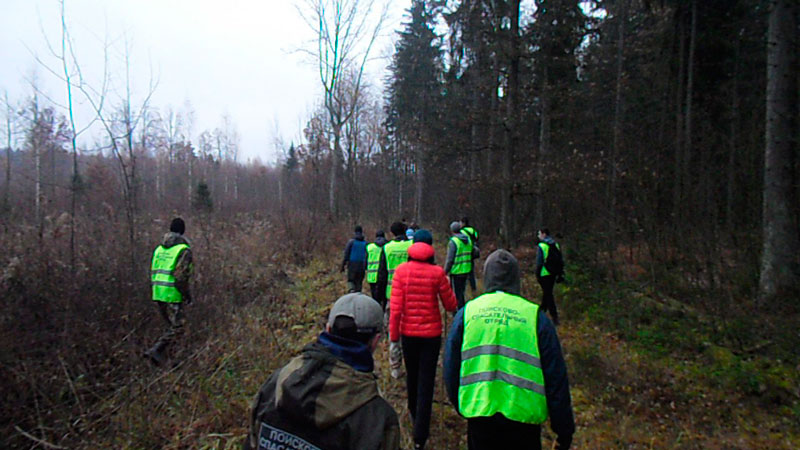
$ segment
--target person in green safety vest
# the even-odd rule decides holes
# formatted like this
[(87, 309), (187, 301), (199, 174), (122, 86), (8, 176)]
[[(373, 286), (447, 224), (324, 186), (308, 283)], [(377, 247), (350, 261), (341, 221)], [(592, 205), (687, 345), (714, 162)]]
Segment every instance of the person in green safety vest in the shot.
[(476, 266), (475, 262), (480, 256), (479, 241), (478, 243), (479, 236), (478, 231), (470, 225), (470, 220), (468, 216), (463, 216), (461, 220), (461, 232), (469, 237), (473, 245), (473, 253), (472, 270), (470, 271), (468, 281), (474, 296), (477, 287), (475, 271)]
[(164, 362), (166, 348), (182, 334), (184, 320), (183, 303), (190, 304), (192, 299), (189, 287), (189, 282), (193, 269), (192, 254), (189, 241), (183, 234), (185, 230), (185, 222), (180, 218), (174, 218), (170, 225), (170, 231), (163, 236), (162, 243), (155, 249), (151, 262), (151, 276), (152, 300), (156, 303), (160, 315), (167, 324), (167, 329), (153, 346), (145, 352), (144, 356), (157, 366)]
[(465, 234), (461, 232), (461, 221), (455, 221), (450, 224), (450, 230), (452, 235), (448, 243), (447, 255), (444, 267), (445, 272), (449, 275), (452, 287), (457, 300), (459, 309), (463, 307), (465, 303), (465, 291), (470, 272), (472, 271), (473, 253), (473, 247), (471, 239)]
[(537, 305), (521, 296), (519, 264), (514, 256), (506, 250), (499, 249), (488, 256), (483, 271), (485, 293), (471, 301), (457, 312), (445, 345), (444, 380), (449, 399), (459, 413), (467, 419), (467, 434), (468, 448), (472, 450), (493, 449), (541, 449), (541, 426), (549, 417), (552, 430), (556, 435), (556, 448), (565, 449), (570, 448), (575, 428), (567, 371), (555, 326)]
[[(408, 260), (408, 250), (413, 242), (407, 239), (406, 231), (408, 228), (403, 222), (395, 222), (391, 225), (390, 230), (394, 236), (394, 239), (384, 245), (380, 257), (378, 272), (378, 293), (381, 297), (378, 302), (385, 305), (384, 323), (388, 324), (390, 313), (390, 309), (387, 300), (391, 298), (391, 287), (395, 269), (401, 264)], [(402, 349), (398, 343), (390, 342), (389, 349), (389, 358), (391, 374), (393, 378), (398, 379), (404, 375), (402, 368)]]
[(377, 230), (376, 233), (375, 241), (367, 245), (367, 262), (366, 279), (369, 284), (372, 298), (379, 302), (383, 309), (385, 301), (381, 302), (380, 298), (385, 297), (382, 295), (378, 296), (378, 268), (383, 247), (388, 242), (385, 238), (385, 234), (383, 230)]
[[(563, 255), (561, 252), (560, 245), (550, 236), (550, 232), (548, 228), (541, 228), (537, 234), (539, 241), (537, 245), (537, 253), (535, 273), (538, 282), (542, 290), (541, 310), (549, 312), (554, 324), (559, 326), (559, 317), (553, 294), (555, 284), (559, 279), (563, 279)], [(558, 258), (558, 264), (552, 264), (550, 263)], [(560, 273), (550, 273), (557, 270)]]

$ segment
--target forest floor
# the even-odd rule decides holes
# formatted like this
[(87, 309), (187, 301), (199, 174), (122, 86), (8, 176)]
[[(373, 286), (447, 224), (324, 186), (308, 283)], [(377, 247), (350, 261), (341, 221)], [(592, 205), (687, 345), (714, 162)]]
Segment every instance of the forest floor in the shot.
[[(561, 310), (561, 324), (558, 331), (567, 362), (577, 429), (573, 448), (800, 448), (800, 411), (797, 363), (755, 356), (753, 350), (739, 352), (714, 344), (703, 318), (694, 316), (696, 311), (675, 306), (666, 299), (657, 300), (622, 283), (614, 285), (596, 283), (578, 267), (573, 266), (570, 284), (557, 287), (557, 302)], [(318, 311), (316, 320), (307, 317), (309, 310), (304, 304), (292, 314), (306, 315), (304, 332), (295, 343), (310, 342), (321, 328), (330, 305), (344, 287), (343, 275), (325, 268), (334, 267), (336, 263), (316, 261), (295, 275), (298, 281), (289, 289), (291, 297), (320, 299), (311, 308)], [(428, 448), (437, 449), (466, 449), (466, 423), (449, 403), (444, 390), (440, 358)], [(385, 338), (376, 354), (376, 371), (382, 393), (395, 408), (400, 418), (402, 431), (402, 448), (411, 448), (411, 421), (406, 404), (405, 381), (391, 379), (388, 368), (388, 346)], [(540, 296), (535, 278), (529, 272), (523, 279), (523, 295), (538, 300)], [(543, 432), (543, 447), (550, 448), (556, 438), (546, 425)], [(521, 260), (523, 268), (533, 261)]]
[[(639, 280), (611, 281), (607, 275), (572, 257), (568, 284), (558, 285), (555, 293), (561, 320), (558, 332), (567, 362), (576, 426), (573, 448), (800, 448), (800, 361), (797, 307), (750, 314), (733, 300), (716, 311), (689, 297), (668, 296)], [(221, 287), (236, 295), (254, 294), (237, 306), (220, 306), (213, 317), (203, 317), (202, 302), (216, 302), (198, 290), (195, 304), (187, 307), (187, 333), (168, 365), (152, 368), (138, 355), (161, 329), (155, 319), (133, 334), (142, 338), (114, 346), (108, 363), (113, 369), (115, 361), (129, 361), (113, 386), (92, 385), (66, 369), (51, 376), (67, 380), (57, 398), (81, 413), (59, 427), (47, 423), (51, 414), (35, 404), (36, 435), (11, 424), (6, 443), (11, 449), (41, 445), (56, 449), (40, 435), (52, 442), (82, 442), (67, 448), (194, 449), (240, 449), (247, 432), (251, 400), (267, 377), (315, 338), (323, 328), (331, 305), (346, 289), (345, 277), (338, 270), (338, 250), (292, 265), (271, 263), (265, 253), (243, 265), (233, 260), (239, 255), (256, 255), (262, 245), (254, 241), (233, 253), (226, 267), (216, 267), (218, 277), (233, 281)], [(439, 365), (428, 449), (466, 449), (466, 423), (447, 401)], [(403, 448), (411, 448), (411, 421), (406, 405), (405, 381), (391, 379), (388, 368), (388, 346), (385, 337), (375, 355), (379, 389), (399, 413)], [(541, 296), (532, 272), (533, 254), (515, 251), (523, 270), (522, 295), (536, 302)], [(543, 426), (543, 448), (552, 447), (554, 436), (547, 425)], [(444, 253), (443, 243), (437, 242), (437, 260), (441, 263)], [(235, 273), (245, 267), (254, 273)], [(452, 316), (445, 314), (448, 327)]]

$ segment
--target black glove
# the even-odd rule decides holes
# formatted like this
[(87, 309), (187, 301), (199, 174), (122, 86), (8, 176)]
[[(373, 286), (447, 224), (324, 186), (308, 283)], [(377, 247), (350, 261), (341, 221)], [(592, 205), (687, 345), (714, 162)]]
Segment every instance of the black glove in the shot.
[(193, 301), (192, 297), (190, 293), (186, 293), (183, 297), (184, 301), (187, 305), (192, 303)]
[(556, 445), (555, 448), (559, 450), (566, 450), (570, 448), (572, 440), (572, 435), (567, 435), (569, 436), (558, 436), (556, 441)]

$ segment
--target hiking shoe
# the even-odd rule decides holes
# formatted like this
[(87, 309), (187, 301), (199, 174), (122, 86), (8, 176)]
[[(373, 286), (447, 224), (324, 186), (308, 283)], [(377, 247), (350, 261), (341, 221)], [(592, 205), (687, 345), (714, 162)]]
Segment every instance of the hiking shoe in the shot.
[(153, 365), (158, 366), (162, 365), (165, 359), (162, 353), (158, 351), (153, 351), (155, 350), (151, 349), (144, 352), (142, 356), (148, 359)]

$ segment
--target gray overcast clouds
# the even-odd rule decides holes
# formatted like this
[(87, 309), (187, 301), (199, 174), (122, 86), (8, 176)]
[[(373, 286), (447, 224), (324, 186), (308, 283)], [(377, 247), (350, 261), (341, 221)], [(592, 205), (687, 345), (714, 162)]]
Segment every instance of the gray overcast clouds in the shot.
[[(102, 40), (117, 37), (117, 53), (110, 63), (112, 74), (120, 82), (125, 70), (120, 54), (124, 46), (123, 36), (127, 36), (132, 56), (131, 77), (136, 99), (147, 93), (151, 70), (159, 84), (150, 105), (162, 110), (169, 106), (181, 111), (188, 100), (195, 113), (194, 142), (200, 131), (220, 126), (222, 114), (228, 114), (241, 136), (240, 160), (259, 157), (264, 163), (275, 159), (275, 138), (298, 142), (301, 128), (320, 96), (321, 89), (315, 64), (296, 49), (305, 48), (313, 36), (299, 16), (293, 1), (263, 0), (231, 0), (224, 2), (205, 0), (66, 0), (68, 25), (72, 34), (78, 59), (89, 82), (100, 79), (103, 65)], [(36, 71), (42, 89), (55, 101), (65, 105), (65, 86), (36, 62), (32, 52), (55, 68), (58, 62), (49, 57), (44, 34), (54, 46), (60, 45), (60, 9), (58, 0), (0, 0), (0, 91), (7, 90), (11, 101), (20, 101), (32, 94), (27, 79)], [(372, 56), (390, 55), (394, 30), (399, 29), (408, 0), (392, 1), (391, 15), (382, 40), (373, 50)], [(370, 80), (379, 85), (387, 60), (371, 64)], [(79, 119), (85, 121), (89, 114), (85, 112)]]

